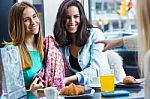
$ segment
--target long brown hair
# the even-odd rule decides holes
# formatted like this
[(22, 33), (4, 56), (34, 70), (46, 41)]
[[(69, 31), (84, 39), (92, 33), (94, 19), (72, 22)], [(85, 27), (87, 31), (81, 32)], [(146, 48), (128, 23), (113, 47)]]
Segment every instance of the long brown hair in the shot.
[[(25, 2), (19, 2), (21, 3), (17, 3), (12, 6), (9, 13), (9, 22), (8, 20), (9, 33), (12, 40), (13, 41), (8, 43), (8, 44), (12, 44), (18, 46), (19, 48), (22, 64), (23, 69), (29, 68), (31, 67), (31, 63), (30, 62), (31, 58), (30, 56), (27, 48), (24, 41), (25, 41), (25, 31), (23, 21), (23, 12), (26, 8), (30, 7), (31, 9), (32, 7), (38, 16), (38, 13), (35, 7), (30, 4), (31, 3)], [(44, 55), (43, 50), (43, 43), (42, 28), (40, 23), (39, 32), (38, 34), (35, 34), (35, 42), (34, 40), (37, 49), (41, 55), (43, 60)]]
[(68, 32), (65, 27), (66, 19), (67, 14), (66, 14), (68, 7), (73, 6), (77, 7), (79, 11), (80, 15), (80, 23), (78, 29), (76, 33), (77, 33), (76, 38), (76, 42), (77, 46), (81, 47), (81, 46), (85, 45), (85, 42), (86, 44), (89, 37), (89, 35), (90, 35), (88, 30), (86, 29), (89, 28), (93, 27), (87, 19), (85, 14), (84, 9), (82, 5), (79, 1), (75, 0), (64, 0), (61, 4), (58, 10), (56, 20), (54, 26), (54, 31), (53, 29), (54, 35), (54, 36), (59, 45), (62, 47), (70, 45), (72, 41), (71, 42), (71, 38)]

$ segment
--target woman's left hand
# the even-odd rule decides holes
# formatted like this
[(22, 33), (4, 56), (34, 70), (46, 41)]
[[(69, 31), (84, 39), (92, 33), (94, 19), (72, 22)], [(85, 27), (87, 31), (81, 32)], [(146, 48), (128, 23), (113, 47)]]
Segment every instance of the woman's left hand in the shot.
[(34, 93), (37, 89), (39, 89), (43, 88), (43, 86), (42, 82), (38, 83), (39, 79), (37, 78), (36, 77), (30, 86), (30, 91)]

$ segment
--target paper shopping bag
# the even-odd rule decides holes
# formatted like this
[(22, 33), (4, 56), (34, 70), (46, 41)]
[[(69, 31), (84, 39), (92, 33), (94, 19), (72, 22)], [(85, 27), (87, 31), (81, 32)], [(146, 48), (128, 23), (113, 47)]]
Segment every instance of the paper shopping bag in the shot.
[(26, 99), (26, 91), (24, 82), (22, 66), (19, 52), (18, 47), (14, 46), (9, 47), (1, 48), (0, 49), (0, 71), (2, 75), (1, 79), (0, 80), (1, 81), (2, 81), (1, 85), (0, 85), (2, 89), (1, 88), (2, 92), (2, 95), (4, 99), (17, 99), (19, 98)]

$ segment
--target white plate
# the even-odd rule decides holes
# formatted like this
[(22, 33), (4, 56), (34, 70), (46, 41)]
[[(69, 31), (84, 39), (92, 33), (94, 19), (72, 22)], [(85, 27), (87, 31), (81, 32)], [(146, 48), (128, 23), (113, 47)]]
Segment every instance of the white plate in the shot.
[(85, 91), (85, 94), (77, 95), (72, 96), (60, 95), (58, 95), (66, 98), (64, 99), (69, 98), (77, 98), (78, 99), (84, 97), (86, 99), (86, 97), (93, 97), (93, 95), (95, 92), (95, 90), (93, 89), (89, 89)]
[(100, 89), (100, 85), (98, 86), (99, 85), (94, 85), (90, 87), (93, 89)]

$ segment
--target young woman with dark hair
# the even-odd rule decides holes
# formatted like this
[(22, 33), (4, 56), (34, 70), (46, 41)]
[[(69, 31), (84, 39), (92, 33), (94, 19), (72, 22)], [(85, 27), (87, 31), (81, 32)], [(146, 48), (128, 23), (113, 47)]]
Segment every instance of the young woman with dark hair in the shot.
[(61, 4), (58, 10), (56, 20), (54, 26), (54, 35), (55, 39), (59, 45), (62, 49), (63, 54), (69, 65), (68, 67), (71, 72), (71, 74), (67, 77), (64, 80), (65, 84), (68, 84), (72, 82), (76, 82), (82, 85), (89, 84), (91, 83), (89, 76), (93, 76), (97, 77), (100, 71), (101, 72), (109, 72), (110, 70), (110, 68), (108, 64), (107, 53), (103, 53), (102, 50), (104, 46), (104, 44), (95, 44), (94, 42), (97, 40), (101, 40), (105, 39), (104, 36), (104, 35), (100, 29), (96, 28), (93, 27), (87, 19), (85, 14), (84, 9), (82, 5), (79, 1), (75, 0), (64, 0)]

